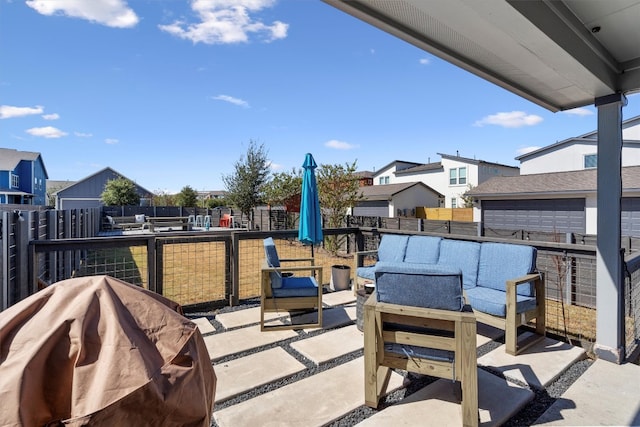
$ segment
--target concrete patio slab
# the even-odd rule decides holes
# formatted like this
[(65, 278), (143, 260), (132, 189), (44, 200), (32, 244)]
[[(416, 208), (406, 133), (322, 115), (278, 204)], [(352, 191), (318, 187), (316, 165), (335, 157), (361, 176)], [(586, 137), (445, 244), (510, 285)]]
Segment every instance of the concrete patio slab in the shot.
[[(216, 320), (222, 324), (225, 328), (229, 329), (259, 323), (260, 319), (260, 307), (254, 307), (247, 309), (239, 310), (232, 312), (224, 313), (216, 315)], [(265, 320), (273, 320), (284, 317), (288, 318), (289, 316), (288, 312), (283, 311), (282, 313), (270, 312), (265, 314)]]
[(335, 358), (363, 348), (363, 342), (364, 334), (358, 330), (355, 325), (351, 325), (313, 337), (297, 341), (291, 344), (292, 348), (297, 351), (317, 365), (324, 363)]
[(487, 367), (502, 373), (505, 377), (524, 382), (535, 388), (544, 388), (552, 382), (572, 364), (586, 356), (584, 349), (549, 338), (548, 337), (516, 356), (507, 354), (503, 345), (486, 354), (478, 359), (478, 365)]
[(215, 328), (207, 318), (202, 317), (202, 318), (191, 319), (191, 321), (195, 323), (202, 334), (206, 334), (210, 333), (215, 332)]
[[(349, 305), (347, 306), (341, 306), (325, 309), (323, 309), (323, 329), (330, 329), (346, 325), (355, 322), (356, 318), (356, 305)], [(294, 323), (311, 323), (317, 319), (317, 313), (314, 312), (294, 317)], [(310, 332), (321, 328), (305, 328), (304, 332)]]
[[(459, 385), (447, 380), (439, 379), (396, 404), (385, 409), (375, 414), (357, 425), (370, 427), (375, 426), (457, 426), (462, 425), (462, 416), (460, 402)], [(478, 374), (479, 407), (480, 425), (485, 426), (501, 425), (535, 397), (533, 392), (510, 383), (499, 377), (479, 369)]]
[(298, 335), (294, 330), (288, 330), (261, 332), (259, 325), (256, 325), (221, 333), (205, 336), (203, 338), (212, 361), (218, 360), (226, 356), (277, 342), (283, 340), (295, 337)]
[(214, 364), (214, 368), (217, 378), (215, 401), (220, 402), (251, 390), (262, 385), (284, 378), (304, 370), (305, 366), (280, 347), (277, 347), (244, 357), (219, 364)]
[(343, 291), (328, 292), (323, 295), (323, 304), (330, 306), (335, 306), (353, 303), (357, 300), (352, 290), (341, 290)]
[[(359, 358), (288, 385), (213, 413), (214, 418), (219, 427), (282, 425), (290, 427), (304, 427), (323, 426), (341, 417), (364, 404), (364, 394), (363, 390), (364, 376), (363, 358)], [(389, 382), (389, 392), (402, 386), (404, 377), (394, 372)]]
[(533, 425), (602, 425), (635, 426), (640, 425), (640, 387), (637, 382), (640, 377), (640, 366), (632, 364), (619, 365), (601, 360), (596, 360), (537, 421)]

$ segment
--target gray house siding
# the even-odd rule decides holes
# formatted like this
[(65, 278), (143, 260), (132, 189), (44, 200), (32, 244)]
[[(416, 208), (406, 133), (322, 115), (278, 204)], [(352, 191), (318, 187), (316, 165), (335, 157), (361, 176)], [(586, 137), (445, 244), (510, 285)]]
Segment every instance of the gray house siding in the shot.
[(623, 198), (621, 205), (621, 235), (625, 236), (640, 237), (640, 198)]
[(579, 198), (572, 199), (511, 200), (482, 200), (482, 212), (484, 227), (495, 229), (539, 231), (564, 233), (568, 232), (585, 233), (586, 229), (585, 199)]

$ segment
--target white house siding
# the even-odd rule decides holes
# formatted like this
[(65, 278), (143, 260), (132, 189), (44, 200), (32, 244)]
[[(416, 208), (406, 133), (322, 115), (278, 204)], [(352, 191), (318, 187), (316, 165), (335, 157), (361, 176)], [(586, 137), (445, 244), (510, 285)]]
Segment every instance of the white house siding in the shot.
[[(582, 140), (576, 139), (564, 146), (559, 147), (555, 150), (542, 151), (522, 161), (520, 168), (520, 174), (525, 175), (530, 174), (580, 170), (584, 170), (584, 155), (597, 154), (597, 140)], [(622, 166), (632, 166), (640, 164), (640, 141), (625, 141), (622, 151)]]
[(397, 216), (397, 210), (399, 209), (404, 211), (406, 209), (409, 214), (413, 210), (419, 206), (430, 206), (428, 207), (438, 206), (439, 201), (437, 195), (420, 185), (416, 185), (394, 195), (389, 205), (389, 217), (393, 217)]

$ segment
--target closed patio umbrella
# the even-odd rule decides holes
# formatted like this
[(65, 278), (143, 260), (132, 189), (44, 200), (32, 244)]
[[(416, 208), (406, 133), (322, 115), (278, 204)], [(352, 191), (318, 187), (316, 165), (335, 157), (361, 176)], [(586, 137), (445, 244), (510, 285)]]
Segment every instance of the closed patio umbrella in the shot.
[(323, 241), (322, 223), (320, 206), (317, 186), (315, 174), (315, 169), (317, 165), (312, 155), (307, 152), (303, 166), (303, 174), (298, 238), (302, 243), (311, 245), (312, 257), (313, 255), (313, 245)]

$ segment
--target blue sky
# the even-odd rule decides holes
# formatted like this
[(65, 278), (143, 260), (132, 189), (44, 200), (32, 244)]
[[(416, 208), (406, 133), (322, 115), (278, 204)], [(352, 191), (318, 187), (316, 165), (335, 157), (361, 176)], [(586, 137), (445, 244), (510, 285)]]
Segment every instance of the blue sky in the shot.
[[(357, 161), (358, 170), (377, 170), (395, 159), (419, 162), (439, 161), (438, 153), (453, 154), (516, 166), (515, 157), (534, 147), (540, 147), (597, 129), (594, 107), (554, 114), (356, 19), (318, 0), (0, 0), (0, 147), (41, 152), (51, 180), (78, 180), (109, 166), (152, 191), (176, 192), (188, 185), (197, 190), (223, 190), (222, 175), (229, 175), (251, 140), (266, 147), (274, 172), (301, 167), (306, 152), (311, 152), (319, 165)], [(632, 95), (623, 113), (625, 119), (640, 115), (640, 95)]]

